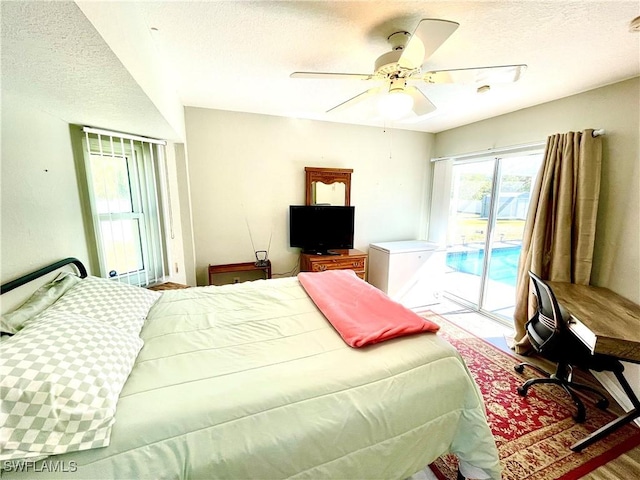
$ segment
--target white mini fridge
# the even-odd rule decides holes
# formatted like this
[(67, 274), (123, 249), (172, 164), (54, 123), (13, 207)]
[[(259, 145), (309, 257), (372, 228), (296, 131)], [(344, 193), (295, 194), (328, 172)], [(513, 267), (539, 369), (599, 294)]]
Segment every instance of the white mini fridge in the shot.
[(445, 266), (445, 260), (446, 250), (435, 243), (415, 240), (404, 241), (373, 243), (369, 245), (369, 257), (368, 282), (383, 291), (391, 298), (410, 308), (417, 308), (439, 303)]

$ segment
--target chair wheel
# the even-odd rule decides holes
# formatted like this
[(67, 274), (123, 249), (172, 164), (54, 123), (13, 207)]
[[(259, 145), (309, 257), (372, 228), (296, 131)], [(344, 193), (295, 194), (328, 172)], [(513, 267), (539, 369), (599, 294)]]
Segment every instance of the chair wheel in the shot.
[(519, 373), (522, 373), (524, 370), (524, 366), (520, 364), (514, 366), (514, 370)]
[(576, 423), (584, 423), (586, 419), (586, 415), (584, 411), (580, 411), (572, 418), (574, 419)]
[(596, 403), (597, 408), (604, 410), (606, 410), (609, 406), (609, 400), (605, 398), (601, 398), (603, 399), (599, 399)]
[(518, 395), (525, 397), (527, 393), (527, 389), (521, 386), (517, 387), (517, 389)]

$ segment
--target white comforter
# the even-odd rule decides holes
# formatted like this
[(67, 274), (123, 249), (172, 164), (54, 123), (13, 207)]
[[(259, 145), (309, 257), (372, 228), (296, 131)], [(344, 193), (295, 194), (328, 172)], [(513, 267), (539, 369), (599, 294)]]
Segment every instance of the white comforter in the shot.
[[(475, 466), (493, 478), (500, 478), (497, 451), (485, 418), (481, 397), (466, 367), (453, 347), (435, 334), (418, 334), (359, 349), (348, 347), (319, 312), (295, 278), (167, 291), (152, 308), (141, 333), (145, 344), (120, 396), (110, 447), (48, 458), (74, 463), (77, 473), (38, 472), (38, 479), (59, 476), (73, 478), (217, 478), (234, 479), (299, 478), (407, 478), (447, 451), (456, 453), (464, 464)], [(7, 479), (20, 476), (15, 472), (5, 472)]]

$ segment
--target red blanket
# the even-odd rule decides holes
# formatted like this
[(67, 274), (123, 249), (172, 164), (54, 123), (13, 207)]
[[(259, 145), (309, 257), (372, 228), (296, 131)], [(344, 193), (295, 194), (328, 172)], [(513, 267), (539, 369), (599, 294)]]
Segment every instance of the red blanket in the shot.
[(322, 272), (303, 272), (298, 275), (298, 279), (310, 297), (348, 345), (358, 347), (376, 343), (400, 336), (423, 332), (435, 332), (439, 329), (438, 325), (425, 319), (391, 299), (378, 289), (358, 278), (353, 270), (329, 270)]

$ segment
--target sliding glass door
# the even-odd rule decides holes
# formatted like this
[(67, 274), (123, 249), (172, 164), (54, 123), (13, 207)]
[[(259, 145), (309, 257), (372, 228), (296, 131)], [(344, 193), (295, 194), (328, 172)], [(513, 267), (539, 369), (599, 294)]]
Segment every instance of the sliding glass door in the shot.
[(493, 226), (488, 251), (487, 271), (480, 307), (485, 310), (497, 315), (512, 319), (515, 297), (516, 276), (525, 222), (528, 211), (531, 191), (542, 160), (542, 154), (498, 159), (498, 176), (496, 184), (496, 194), (492, 200), (494, 205)]
[(542, 152), (538, 151), (501, 157), (482, 158), (455, 162), (452, 167), (450, 204), (448, 216), (445, 291), (451, 296), (482, 311), (510, 321), (515, 303), (515, 283), (524, 227), (531, 191), (542, 160)]
[(482, 287), (483, 275), (484, 250), (487, 240), (490, 226), (487, 200), (491, 198), (495, 163), (494, 159), (486, 161), (455, 164), (453, 168), (450, 209), (448, 225), (446, 265), (448, 272), (445, 291), (477, 306)]

